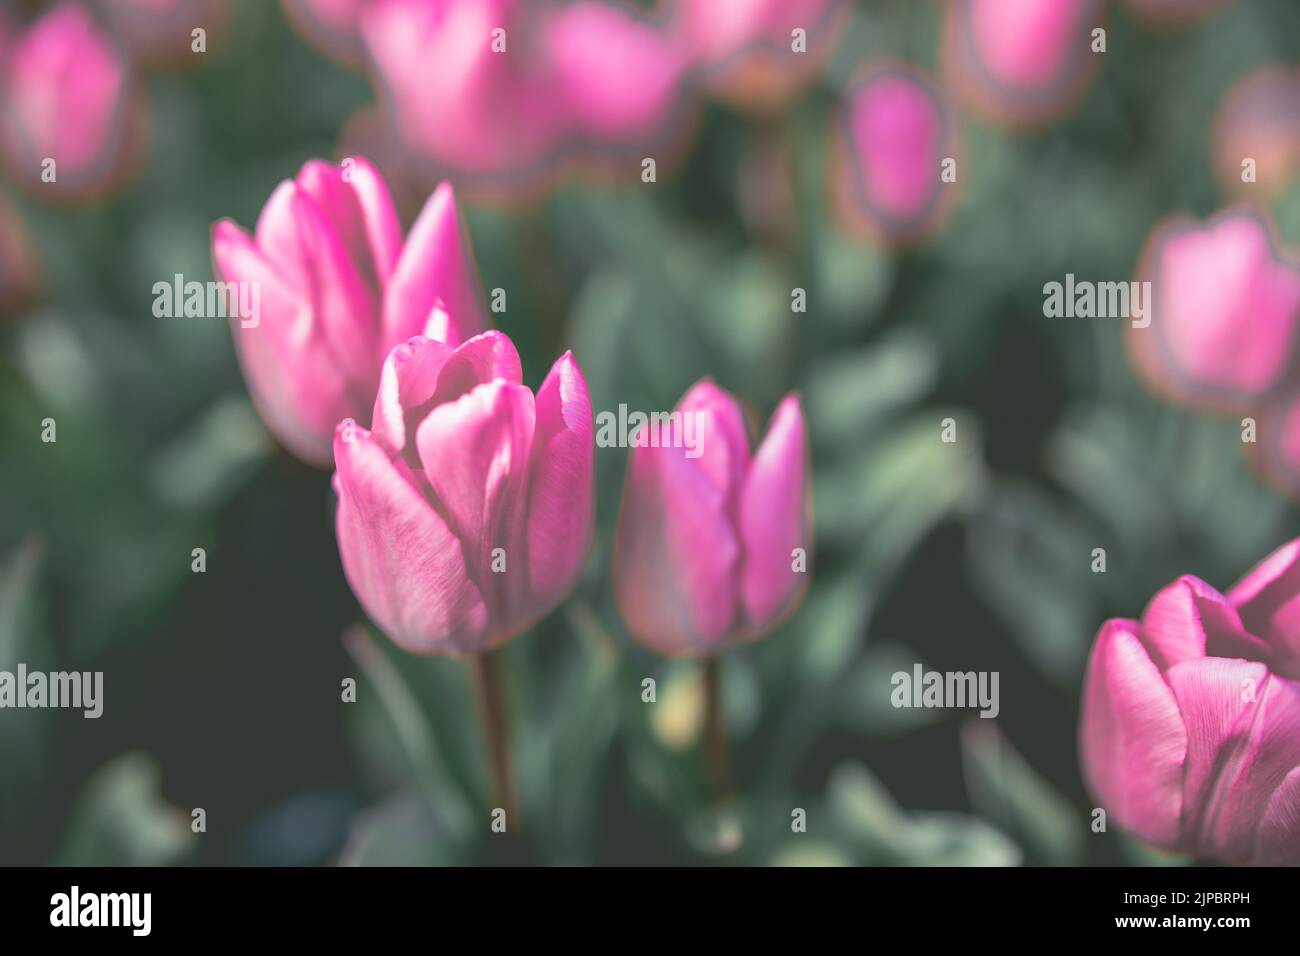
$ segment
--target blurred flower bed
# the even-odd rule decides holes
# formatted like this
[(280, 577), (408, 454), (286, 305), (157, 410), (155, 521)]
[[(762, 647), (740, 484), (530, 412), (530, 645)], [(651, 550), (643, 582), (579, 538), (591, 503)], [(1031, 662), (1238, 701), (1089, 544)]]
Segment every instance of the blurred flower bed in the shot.
[[(1300, 6), (1287, 1), (1064, 3), (1026, 39), (1016, 33), (1033, 17), (978, 26), (966, 2), (754, 3), (755, 19), (723, 17), (718, 3), (463, 4), (445, 22), (416, 0), (8, 3), (0, 19), (5, 114), (0, 139), (0, 448), (0, 665), (105, 671), (105, 716), (29, 711), (0, 713), (0, 863), (309, 863), (1182, 864), (1191, 860), (1088, 825), (1096, 805), (1079, 772), (1078, 719), (1087, 655), (1101, 620), (1137, 616), (1154, 593), (1186, 572), (1226, 585), (1299, 531), (1287, 446), (1242, 450), (1240, 414), (1282, 415), (1290, 364), (1225, 415), (1172, 369), (1144, 358), (1122, 320), (1046, 318), (1042, 287), (1069, 274), (1113, 282), (1137, 278), (1170, 216), (1206, 223), (1243, 200), (1266, 226), (1269, 252), (1300, 246), (1295, 66), (1300, 59)], [(502, 651), (523, 839), (498, 841), (487, 827), (488, 777), (468, 676), (459, 661), (407, 654), (366, 623), (340, 567), (329, 473), (302, 464), (276, 442), (253, 407), (224, 320), (155, 317), (153, 285), (177, 275), (209, 280), (214, 222), (255, 223), (268, 196), (310, 159), (368, 155), (391, 184), (405, 229), (441, 179), (453, 182), (485, 290), (505, 289), (508, 305), (490, 319), (519, 349), (525, 384), (534, 391), (565, 349), (580, 361), (594, 409), (666, 409), (708, 375), (765, 425), (788, 392), (801, 394), (811, 449), (815, 557), (803, 605), (761, 641), (728, 650), (721, 671), (737, 798), (734, 838), (721, 837), (699, 748), (706, 719), (697, 663), (660, 658), (630, 637), (615, 602), (611, 557), (628, 451), (597, 447), (594, 549), (572, 597)], [(890, 706), (890, 675), (918, 663), (943, 671), (1000, 671), (999, 717)], [(63, 88), (69, 39), (44, 52), (31, 35), (57, 16), (96, 73), (84, 90)], [(501, 17), (513, 60), (454, 55)], [(44, 183), (39, 161), (49, 150), (86, 158)], [(1105, 52), (1076, 55), (1094, 20), (1106, 28)], [(790, 25), (807, 24), (808, 53), (789, 56)], [(1237, 155), (1258, 157), (1258, 182), (1242, 184)], [(195, 53), (189, 23), (206, 24), (205, 51)], [(1292, 334), (1259, 347), (1293, 357)], [(344, 679), (358, 680), (357, 703), (339, 700)], [(181, 28), (150, 32), (175, 7)], [(206, 810), (207, 832), (191, 831), (192, 809)], [(206, 572), (192, 573), (192, 549), (206, 549)], [(57, 421), (57, 443), (41, 442), (44, 419)]]

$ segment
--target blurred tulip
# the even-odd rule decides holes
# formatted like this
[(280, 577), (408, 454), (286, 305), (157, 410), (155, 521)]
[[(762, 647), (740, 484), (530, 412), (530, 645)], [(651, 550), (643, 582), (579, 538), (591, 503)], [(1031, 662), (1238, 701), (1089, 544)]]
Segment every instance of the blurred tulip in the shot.
[(486, 328), (486, 315), (476, 268), (450, 185), (443, 184), (430, 196), (404, 243), (385, 181), (367, 160), (353, 157), (337, 167), (318, 160), (307, 161), (295, 181), (282, 181), (266, 203), (251, 236), (229, 219), (218, 222), (213, 231), (213, 271), (222, 280), (258, 283), (261, 315), (254, 324), (235, 316), (231, 326), (247, 384), (267, 425), (294, 454), (311, 464), (328, 467), (336, 424), (346, 418), (366, 422), (385, 358), (394, 346), (417, 334), (428, 334), (454, 347)]
[(490, 330), (454, 348), (419, 335), (393, 349), (384, 366), (370, 431), (341, 425), (334, 440), (338, 540), (346, 577), (365, 610), (393, 641), (408, 651), (458, 656), (482, 654), (530, 626), (569, 595), (586, 562), (592, 531), (594, 450), (591, 409), (584, 377), (570, 353), (560, 357), (535, 395), (521, 383), (520, 359), (507, 335)]
[(1011, 125), (1033, 125), (1063, 113), (1086, 90), (1096, 70), (1100, 55), (1091, 50), (1091, 30), (1100, 25), (1102, 10), (1101, 0), (951, 0), (946, 11), (943, 55), (950, 85), (956, 93), (991, 119)]
[(1254, 70), (1236, 83), (1224, 98), (1213, 123), (1213, 150), (1216, 175), (1225, 191), (1234, 196), (1267, 199), (1276, 198), (1290, 185), (1300, 164), (1300, 71), (1273, 66)]
[(1145, 328), (1127, 326), (1127, 342), (1137, 370), (1152, 388), (1179, 402), (1201, 407), (1251, 411), (1281, 384), (1291, 362), (1300, 314), (1300, 261), (1278, 253), (1271, 224), (1264, 216), (1245, 210), (1228, 210), (1203, 225), (1182, 217), (1157, 226), (1150, 238), (1138, 270), (1138, 279), (1151, 282), (1151, 321)]
[(670, 6), (670, 30), (697, 68), (704, 84), (717, 96), (739, 107), (761, 111), (780, 109), (816, 76), (834, 51), (849, 15), (848, 4), (840, 0), (675, 0)]
[(138, 153), (145, 121), (126, 60), (81, 5), (65, 1), (42, 16), (12, 43), (3, 70), (3, 113), (0, 117), (0, 151), (12, 176), (40, 198), (85, 199), (100, 197), (118, 184)]
[(39, 265), (35, 256), (27, 230), (17, 210), (6, 196), (0, 195), (0, 319), (18, 313), (30, 303), (39, 285)]
[(306, 41), (326, 56), (346, 66), (360, 67), (364, 61), (364, 49), (360, 34), (360, 13), (371, 0), (280, 0), (290, 21)]
[[(853, 224), (876, 236), (895, 241), (912, 241), (935, 229), (951, 206), (955, 191), (957, 140), (952, 111), (935, 85), (923, 74), (900, 65), (884, 64), (867, 69), (848, 89), (834, 152), (835, 166), (832, 177), (837, 193), (836, 208)], [(953, 160), (951, 181), (942, 181), (944, 160)]]
[(427, 161), (435, 175), (452, 177), (475, 188), (516, 195), (544, 188), (566, 165), (621, 164), (633, 175), (640, 173), (640, 158), (671, 148), (681, 129), (680, 75), (685, 62), (654, 29), (620, 7), (595, 2), (526, 4), (511, 0), (375, 0), (361, 12), (362, 34), (371, 59), (380, 96), (406, 147)]
[[(179, 66), (199, 63), (203, 55), (218, 48), (226, 32), (233, 6), (228, 0), (94, 0), (103, 12), (104, 20), (136, 59), (154, 66)], [(203, 29), (204, 52), (194, 51), (194, 29)]]
[(689, 390), (678, 405), (680, 420), (652, 421), (632, 435), (619, 523), (614, 546), (614, 588), (625, 621), (632, 635), (662, 655), (714, 655), (735, 641), (759, 638), (793, 608), (805, 588), (811, 543), (805, 426), (800, 400), (792, 393), (779, 404), (764, 440), (752, 457), (741, 408), (732, 396), (706, 379)]
[(1140, 620), (1110, 620), (1102, 626), (1089, 659), (1079, 729), (1083, 769), (1092, 794), (1122, 828), (1157, 846), (1229, 863), (1300, 865), (1300, 561), (1300, 541), (1290, 543), (1266, 559), (1224, 596), (1198, 578), (1186, 575), (1155, 595)]

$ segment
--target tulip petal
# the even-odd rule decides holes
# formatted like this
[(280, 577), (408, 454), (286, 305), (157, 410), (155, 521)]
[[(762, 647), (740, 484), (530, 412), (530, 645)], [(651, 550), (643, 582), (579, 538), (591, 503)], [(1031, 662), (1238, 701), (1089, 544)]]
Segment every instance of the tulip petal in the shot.
[(456, 399), (479, 385), (499, 380), (512, 385), (522, 385), (522, 369), (519, 356), (510, 338), (497, 330), (489, 330), (471, 338), (455, 348), (441, 372), (433, 401), (441, 403)]
[(669, 433), (657, 435), (660, 444), (685, 446), (688, 458), (692, 458), (728, 499), (728, 512), (734, 507), (734, 501), (749, 466), (749, 442), (743, 413), (735, 398), (706, 378), (691, 388), (680, 401), (677, 410), (682, 413), (680, 437), (670, 432), (678, 427), (671, 418), (668, 427)]
[(1202, 853), (1224, 861), (1248, 862), (1255, 850), (1255, 831), (1269, 799), (1290, 771), (1300, 764), (1300, 685), (1269, 674), (1265, 666), (1256, 662), (1210, 658), (1176, 665), (1166, 675), (1185, 719), (1188, 743), (1184, 800), (1184, 826)]
[(739, 526), (743, 544), (742, 597), (748, 626), (755, 635), (769, 627), (807, 585), (808, 574), (795, 570), (796, 549), (803, 549), (805, 563), (810, 545), (807, 517), (806, 458), (806, 433), (800, 401), (796, 395), (787, 396), (775, 412), (767, 435), (755, 455), (744, 481), (739, 502)]
[(433, 509), (363, 429), (354, 429), (353, 440), (345, 441), (341, 428), (335, 439), (334, 452), (338, 468), (334, 481), (339, 498), (336, 523), (341, 557), (348, 581), (366, 611), (395, 643), (412, 652), (462, 654), (477, 651), (489, 618), (478, 589), (467, 575), (460, 543)]
[[(441, 514), (462, 544), (471, 576), (479, 585), (494, 615), (494, 626), (502, 623), (506, 608), (507, 585), (512, 567), (522, 573), (526, 560), (522, 513), (535, 423), (534, 396), (525, 386), (496, 381), (479, 386), (454, 401), (435, 406), (416, 430), (416, 442), (426, 479), (434, 491)], [(492, 550), (499, 547), (505, 549), (506, 573), (492, 573)]]
[(549, 604), (554, 596), (566, 593), (584, 565), (592, 537), (594, 461), (593, 418), (585, 377), (568, 351), (556, 361), (536, 397), (537, 423), (534, 437), (532, 471), (529, 486), (527, 530), (529, 591), (531, 596)]
[(371, 431), (373, 439), (393, 458), (407, 451), (407, 438), (421, 419), (412, 417), (411, 411), (427, 404), (436, 390), (440, 372), (453, 350), (443, 343), (419, 335), (394, 347), (385, 361), (375, 402)]
[(278, 184), (262, 208), (254, 229), (254, 239), (258, 247), (296, 290), (305, 295), (310, 287), (310, 271), (305, 260), (305, 252), (298, 230), (298, 223), (294, 208), (298, 187), (293, 181), (285, 180)]
[(342, 166), (335, 166), (320, 160), (309, 160), (302, 168), (297, 179), (297, 186), (311, 198), (330, 220), (365, 282), (382, 291), (397, 260), (402, 244), (400, 224), (388, 189), (377, 169), (363, 157), (348, 157)]
[(1300, 592), (1300, 538), (1283, 545), (1263, 560), (1228, 591), (1227, 598), (1238, 610), (1243, 622), (1252, 632), (1263, 635), (1268, 631), (1271, 617), (1286, 603)]
[(1103, 625), (1090, 656), (1082, 701), (1080, 750), (1084, 772), (1092, 793), (1124, 828), (1148, 841), (1167, 848), (1179, 844), (1184, 760), (1187, 750), (1187, 734), (1175, 698), (1137, 636), (1137, 622), (1113, 619)]
[[(1163, 671), (1182, 661), (1206, 657), (1208, 644), (1212, 654), (1225, 648), (1249, 649), (1252, 641), (1261, 650), (1266, 650), (1261, 643), (1245, 633), (1236, 610), (1216, 589), (1192, 575), (1185, 575), (1156, 594), (1148, 604), (1141, 619), (1140, 638), (1157, 667)], [(1219, 656), (1247, 656), (1235, 654)]]
[(683, 448), (653, 447), (644, 442), (645, 428), (633, 436), (615, 549), (614, 582), (619, 606), (630, 631), (654, 650), (665, 655), (712, 653), (720, 649), (735, 628), (736, 572), (740, 550), (727, 510), (727, 495), (694, 460), (688, 459)]
[(213, 231), (213, 271), (225, 281), (258, 283), (261, 313), (255, 326), (245, 327), (237, 316), (230, 321), (237, 352), (254, 403), (272, 431), (295, 455), (316, 465), (330, 465), (333, 428), (348, 414), (350, 396), (346, 381), (328, 351), (315, 347), (311, 333), (311, 309), (243, 230), (228, 220), (217, 223)]
[(1258, 865), (1281, 866), (1300, 866), (1300, 766), (1290, 772), (1270, 797), (1257, 831), (1254, 861)]
[(423, 332), (437, 303), (442, 301), (449, 316), (447, 343), (455, 347), (488, 327), (477, 272), (469, 241), (462, 224), (451, 185), (443, 182), (432, 194), (412, 227), (393, 272), (384, 305), (384, 326), (389, 341), (401, 340)]
[(368, 407), (378, 382), (377, 367), (385, 355), (376, 352), (381, 346), (375, 319), (379, 314), (378, 290), (364, 281), (342, 239), (322, 209), (302, 190), (294, 194), (292, 207), (304, 256), (317, 332), (334, 352), (336, 360), (355, 384), (360, 408)]

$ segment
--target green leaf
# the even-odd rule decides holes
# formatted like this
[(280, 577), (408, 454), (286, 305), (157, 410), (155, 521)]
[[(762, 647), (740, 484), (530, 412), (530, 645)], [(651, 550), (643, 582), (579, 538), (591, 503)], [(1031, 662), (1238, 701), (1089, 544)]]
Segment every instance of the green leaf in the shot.
[(828, 785), (828, 808), (837, 825), (865, 854), (868, 863), (878, 865), (999, 866), (1018, 865), (1021, 859), (1020, 849), (1001, 832), (977, 818), (955, 813), (908, 813), (901, 809), (876, 778), (862, 764), (844, 763), (833, 769)]
[(196, 843), (189, 815), (164, 801), (160, 791), (161, 770), (154, 759), (142, 753), (134, 752), (116, 757), (92, 776), (77, 802), (59, 860), (59, 865), (80, 866), (157, 866), (175, 864), (192, 851)]
[(963, 763), (971, 800), (977, 812), (1015, 838), (1026, 851), (1027, 863), (1047, 865), (1077, 865), (1082, 862), (1084, 824), (1075, 808), (1054, 788), (1039, 776), (1003, 736), (992, 720), (972, 718), (963, 727), (961, 737)]

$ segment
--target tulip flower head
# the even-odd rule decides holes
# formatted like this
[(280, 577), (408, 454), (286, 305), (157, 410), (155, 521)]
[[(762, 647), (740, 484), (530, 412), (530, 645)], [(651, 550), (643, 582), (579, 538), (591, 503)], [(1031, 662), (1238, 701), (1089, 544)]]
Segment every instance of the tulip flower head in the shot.
[(1225, 97), (1216, 115), (1213, 127), (1213, 150), (1216, 175), (1224, 191), (1236, 196), (1261, 195), (1273, 199), (1283, 193), (1293, 181), (1300, 164), (1300, 70), (1272, 66), (1253, 71), (1237, 82)]
[(13, 178), (41, 199), (87, 199), (102, 196), (121, 181), (137, 157), (145, 123), (129, 66), (115, 43), (102, 32), (88, 12), (76, 2), (63, 2), (48, 11), (11, 42), (0, 71), (0, 155)]
[[(706, 379), (689, 390), (677, 407), (678, 419), (653, 420), (632, 435), (619, 523), (614, 548), (614, 588), (624, 620), (633, 635), (661, 655), (715, 655), (735, 641), (758, 639), (795, 606), (807, 583), (807, 556), (811, 546), (805, 425), (799, 397), (790, 394), (778, 406), (763, 442), (752, 455), (742, 411), (733, 397)], [(682, 442), (687, 415), (693, 416), (695, 442)]]
[(1196, 407), (1253, 412), (1285, 381), (1300, 321), (1300, 260), (1277, 249), (1271, 224), (1264, 216), (1247, 210), (1230, 210), (1202, 225), (1183, 217), (1164, 223), (1153, 232), (1139, 268), (1139, 278), (1151, 282), (1152, 315), (1147, 327), (1128, 326), (1127, 341), (1137, 369), (1151, 387), (1179, 402)]
[[(836, 207), (853, 227), (889, 241), (907, 242), (919, 238), (936, 228), (954, 203), (957, 141), (952, 111), (934, 83), (918, 72), (895, 64), (882, 64), (864, 71), (846, 93), (832, 177), (837, 193)], [(943, 180), (944, 162), (952, 162), (953, 179)]]
[(653, 26), (622, 7), (589, 0), (568, 4), (506, 0), (374, 0), (359, 12), (361, 31), (381, 101), (407, 149), (440, 176), (450, 176), (485, 193), (529, 194), (547, 185), (568, 166), (609, 165), (639, 173), (641, 157), (658, 155), (676, 142), (684, 108), (679, 80), (687, 61)]
[(384, 365), (370, 430), (341, 424), (334, 440), (337, 534), (345, 575), (364, 609), (394, 642), (410, 652), (464, 656), (485, 652), (532, 625), (568, 595), (586, 563), (592, 530), (594, 440), (591, 409), (584, 377), (570, 353), (558, 359), (536, 394), (521, 383), (520, 359), (508, 336), (490, 330), (455, 347), (419, 335), (393, 349)]
[(1099, 631), (1087, 667), (1079, 729), (1083, 768), (1091, 793), (1121, 827), (1156, 846), (1228, 863), (1300, 864), (1300, 541), (1293, 541), (1267, 558), (1224, 596), (1196, 577), (1186, 575), (1156, 594), (1139, 620), (1110, 620)]
[(1092, 30), (1100, 25), (1102, 7), (1099, 0), (952, 0), (947, 7), (943, 58), (952, 88), (976, 109), (995, 121), (1016, 126), (1032, 125), (1053, 118), (1066, 110), (1087, 88), (1097, 68), (1099, 55), (1091, 50)]
[(329, 466), (335, 426), (344, 419), (367, 422), (385, 359), (394, 346), (423, 333), (454, 347), (486, 328), (486, 314), (476, 269), (450, 184), (437, 187), (404, 240), (388, 189), (379, 173), (363, 158), (350, 158), (337, 167), (317, 160), (306, 162), (296, 180), (282, 182), (267, 202), (251, 235), (227, 219), (213, 229), (214, 272), (225, 281), (258, 283), (262, 313), (256, 322), (231, 321), (237, 350), (249, 389), (268, 427), (295, 454), (312, 465)]

